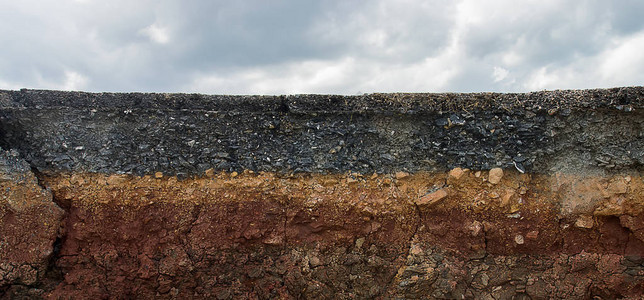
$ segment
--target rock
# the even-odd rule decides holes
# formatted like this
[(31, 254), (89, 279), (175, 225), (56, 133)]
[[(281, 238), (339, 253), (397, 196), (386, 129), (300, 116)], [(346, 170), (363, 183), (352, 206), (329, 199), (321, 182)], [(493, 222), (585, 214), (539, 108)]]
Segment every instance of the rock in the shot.
[(521, 245), (525, 243), (524, 237), (521, 235), (516, 235), (514, 239), (514, 240), (516, 244)]
[(585, 228), (589, 229), (593, 227), (594, 223), (593, 218), (590, 216), (586, 215), (582, 215), (576, 220), (575, 225), (576, 227), (581, 228)]
[(234, 171), (231, 173), (231, 177), (234, 178), (238, 176), (238, 172)]
[(505, 193), (501, 199), (501, 206), (503, 206), (504, 207), (509, 205), (513, 196), (515, 195), (515, 191), (510, 189), (506, 189)]
[(418, 255), (422, 253), (423, 251), (421, 247), (417, 244), (412, 244), (411, 248), (410, 249), (409, 253), (413, 255)]
[(126, 176), (122, 175), (110, 175), (106, 180), (107, 184), (112, 185), (117, 185), (122, 183), (126, 181)]
[(538, 230), (534, 230), (532, 231), (531, 231), (526, 234), (526, 238), (533, 240), (536, 240), (538, 238), (539, 232)]
[(611, 194), (622, 194), (626, 193), (628, 189), (628, 185), (625, 180), (616, 180), (609, 183), (607, 191)]
[(360, 249), (364, 243), (365, 242), (365, 238), (361, 237), (362, 238), (358, 238), (355, 243), (356, 249)]
[(493, 184), (498, 184), (502, 178), (504, 174), (503, 175), (503, 170), (500, 168), (494, 168), (490, 170), (489, 173), (488, 181)]
[(423, 196), (419, 199), (416, 202), (417, 205), (428, 206), (430, 206), (434, 204), (447, 197), (448, 195), (448, 191), (444, 188), (443, 188)]
[(463, 169), (459, 168), (455, 168), (451, 170), (450, 170), (448, 174), (447, 184), (452, 184), (456, 183), (462, 178), (465, 173), (465, 172)]
[(395, 173), (395, 178), (398, 179), (403, 179), (409, 177), (409, 173), (401, 171), (399, 171)]
[(156, 172), (154, 175), (155, 178), (159, 179), (163, 177), (163, 173), (161, 172)]
[(320, 259), (316, 256), (312, 255), (309, 258), (309, 263), (312, 268), (318, 267), (318, 266), (322, 265), (322, 263)]

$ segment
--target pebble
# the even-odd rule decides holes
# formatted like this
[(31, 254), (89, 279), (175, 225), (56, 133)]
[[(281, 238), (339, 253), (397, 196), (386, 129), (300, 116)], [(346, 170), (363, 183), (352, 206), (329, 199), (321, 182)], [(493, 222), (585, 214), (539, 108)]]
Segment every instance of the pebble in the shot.
[(489, 173), (488, 181), (493, 184), (498, 184), (502, 178), (504, 174), (503, 175), (503, 170), (500, 168), (494, 168), (490, 170)]
[(623, 180), (616, 180), (612, 182), (611, 182), (608, 187), (608, 192), (612, 194), (622, 194), (627, 193), (628, 187), (627, 183)]
[(409, 177), (409, 173), (401, 171), (399, 171), (395, 173), (395, 178), (398, 179), (403, 179)]
[(594, 222), (592, 217), (587, 215), (583, 215), (578, 218), (575, 223), (575, 226), (579, 228), (584, 228), (589, 229), (593, 227), (594, 226)]
[(416, 204), (421, 205), (432, 205), (447, 197), (448, 193), (445, 188), (443, 188), (429, 194), (425, 195), (416, 201)]
[(515, 194), (515, 191), (510, 189), (507, 189), (501, 200), (501, 205), (504, 207), (510, 204), (512, 198)]
[(448, 174), (448, 184), (452, 184), (456, 182), (462, 178), (465, 173), (465, 172), (463, 169), (459, 168), (455, 168), (451, 170), (450, 170)]
[(153, 175), (156, 176), (154, 177), (158, 179), (163, 177), (163, 173), (161, 172), (157, 172)]
[(514, 239), (516, 244), (520, 245), (524, 244), (525, 241), (523, 236), (521, 235), (516, 235)]
[(531, 231), (526, 234), (526, 238), (534, 240), (538, 238), (539, 231), (535, 230)]

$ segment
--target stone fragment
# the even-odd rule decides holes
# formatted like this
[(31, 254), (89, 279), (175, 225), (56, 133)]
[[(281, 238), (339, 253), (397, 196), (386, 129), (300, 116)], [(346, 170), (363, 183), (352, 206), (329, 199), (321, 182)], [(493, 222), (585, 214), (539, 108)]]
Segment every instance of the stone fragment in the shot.
[(481, 222), (474, 220), (470, 225), (466, 227), (470, 232), (471, 236), (477, 236), (482, 232), (483, 228), (483, 224)]
[(417, 244), (412, 244), (411, 248), (410, 249), (410, 254), (414, 255), (418, 255), (422, 253), (423, 251), (421, 247)]
[(608, 192), (611, 194), (622, 194), (626, 193), (628, 189), (628, 185), (625, 180), (616, 180), (611, 182), (608, 186)]
[(163, 173), (161, 172), (157, 172), (153, 175), (156, 176), (154, 177), (158, 179), (163, 177)]
[(361, 237), (362, 238), (358, 238), (355, 243), (356, 248), (359, 249), (361, 248), (365, 241), (365, 238)]
[(322, 265), (322, 263), (320, 259), (316, 256), (312, 255), (309, 258), (309, 263), (312, 268), (318, 267), (318, 266)]
[(516, 244), (521, 245), (525, 243), (524, 237), (521, 235), (516, 235), (514, 239), (514, 240)]
[(448, 181), (458, 181), (465, 173), (465, 171), (463, 169), (459, 168), (455, 168), (451, 170), (450, 169), (448, 176)]
[(504, 206), (508, 206), (511, 202), (512, 197), (515, 195), (515, 191), (510, 189), (507, 189), (501, 199), (501, 206), (506, 207)]
[(399, 171), (395, 173), (395, 178), (398, 179), (403, 179), (408, 177), (409, 175), (409, 173), (401, 171)]
[(490, 170), (489, 173), (488, 181), (493, 184), (498, 184), (503, 176), (503, 170), (500, 168), (494, 168)]
[(585, 228), (589, 229), (593, 227), (594, 223), (592, 216), (584, 215), (582, 215), (576, 220), (575, 225), (576, 227), (581, 228)]
[(118, 175), (114, 174), (116, 175), (110, 175), (106, 180), (107, 184), (112, 185), (117, 185), (126, 181), (126, 177), (122, 175)]
[(238, 172), (234, 171), (231, 173), (231, 177), (234, 178), (238, 176)]
[(538, 230), (534, 230), (532, 231), (531, 231), (526, 234), (526, 238), (533, 240), (536, 240), (538, 237), (539, 232)]
[(429, 206), (434, 204), (447, 197), (448, 193), (446, 189), (444, 188), (433, 192), (426, 195), (425, 195), (416, 201), (416, 204), (421, 205), (425, 205)]

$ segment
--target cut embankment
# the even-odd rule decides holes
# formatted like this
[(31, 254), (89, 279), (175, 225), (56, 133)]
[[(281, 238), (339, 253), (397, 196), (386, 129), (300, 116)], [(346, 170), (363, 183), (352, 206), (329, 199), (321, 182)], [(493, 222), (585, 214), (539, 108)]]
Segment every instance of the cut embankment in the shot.
[(7, 297), (79, 298), (212, 298), (225, 299), (412, 298), (537, 299), (640, 298), (644, 292), (644, 209), (642, 88), (519, 94), (416, 94), (408, 95), (244, 97), (163, 94), (97, 94), (42, 91), (0, 92), (2, 147), (19, 151), (2, 151), (0, 184), (2, 188), (0, 252), (0, 293)]

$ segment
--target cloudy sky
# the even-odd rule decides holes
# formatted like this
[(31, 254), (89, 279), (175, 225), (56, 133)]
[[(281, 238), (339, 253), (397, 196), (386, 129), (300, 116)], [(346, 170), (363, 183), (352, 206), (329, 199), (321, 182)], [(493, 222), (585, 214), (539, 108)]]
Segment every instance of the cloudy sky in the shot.
[(298, 93), (351, 94), (374, 92), (442, 92), (499, 91), (504, 92), (644, 85), (644, 0), (524, 0), (462, 0), (458, 1), (386, 0), (361, 1), (345, 0), (308, 1), (304, 0), (157, 0), (0, 0), (0, 89), (34, 88), (95, 91), (192, 92), (223, 94), (287, 94)]

